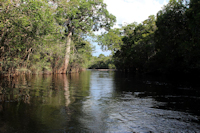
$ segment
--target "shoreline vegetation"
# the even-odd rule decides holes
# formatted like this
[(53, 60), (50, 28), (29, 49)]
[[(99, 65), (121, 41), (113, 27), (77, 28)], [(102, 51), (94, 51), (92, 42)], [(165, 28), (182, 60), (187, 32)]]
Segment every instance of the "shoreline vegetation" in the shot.
[(170, 75), (182, 77), (183, 76), (195, 77), (199, 77), (200, 73), (200, 18), (200, 0), (170, 0), (168, 4), (163, 7), (157, 14), (157, 16), (151, 15), (145, 20), (141, 23), (134, 22), (130, 24), (125, 25), (120, 28), (111, 29), (108, 33), (98, 36), (98, 41), (101, 46), (106, 50), (111, 50), (113, 54), (112, 58), (116, 69), (121, 70), (126, 72), (130, 72), (143, 74), (158, 75)]
[(91, 65), (92, 55), (94, 48), (87, 37), (93, 38), (95, 36), (93, 32), (102, 29), (107, 32), (114, 24), (116, 20), (115, 16), (109, 13), (106, 8), (106, 4), (101, 0), (72, 0), (68, 1), (64, 0), (18, 0), (14, 1), (8, 0), (2, 0), (0, 3), (0, 68), (0, 74), (6, 76), (15, 76), (20, 73), (35, 74), (63, 74), (77, 72), (85, 68), (87, 68)]
[[(42, 0), (32, 0), (12, 1), (2, 0), (0, 4), (0, 76), (12, 77), (22, 74), (62, 74), (79, 72), (85, 69), (114, 69), (118, 71), (130, 72), (142, 74), (159, 75), (169, 75), (194, 77), (195, 76), (199, 77), (200, 73), (200, 0), (170, 0), (168, 4), (163, 7), (157, 14), (157, 16), (151, 15), (141, 23), (132, 22), (134, 23), (123, 25), (119, 28), (111, 29), (116, 21), (116, 17), (109, 13), (103, 0), (69, 0), (71, 1), (59, 0), (50, 1)], [(103, 50), (111, 50), (113, 54), (106, 56), (100, 53), (99, 57), (91, 56), (94, 49), (88, 37), (99, 44)], [(101, 30), (106, 31), (100, 35), (95, 35), (93, 31)]]

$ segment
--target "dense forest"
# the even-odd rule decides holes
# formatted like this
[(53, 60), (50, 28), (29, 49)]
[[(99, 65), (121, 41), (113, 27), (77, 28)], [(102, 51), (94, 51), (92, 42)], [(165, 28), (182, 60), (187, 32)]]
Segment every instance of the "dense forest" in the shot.
[(72, 71), (79, 71), (79, 69), (89, 67), (92, 56), (93, 47), (87, 39), (90, 36), (94, 36), (93, 31), (97, 31), (100, 29), (107, 31), (113, 26), (116, 20), (114, 16), (107, 11), (106, 6), (103, 2), (103, 0), (51, 0), (1, 0), (0, 5), (0, 74), (15, 75), (21, 72), (26, 73), (40, 74), (45, 73), (64, 73)]
[[(130, 24), (121, 26), (121, 28), (111, 28), (114, 24), (116, 20), (115, 16), (109, 13), (103, 0), (25, 0), (1, 0), (0, 5), (0, 73), (5, 74), (14, 75), (20, 72), (31, 73), (57, 73), (76, 72), (83, 68), (107, 68), (116, 69), (124, 71), (152, 74), (199, 75), (200, 71), (200, 0), (170, 0), (168, 4), (163, 7), (157, 14), (157, 16), (151, 15), (141, 23), (134, 22)], [(95, 38), (99, 45), (101, 45), (103, 50), (111, 50), (113, 54), (107, 57), (101, 54), (98, 58), (91, 55), (94, 49), (91, 43), (87, 39), (88, 37)], [(94, 32), (104, 28), (104, 33), (100, 35), (95, 35)]]
[(135, 22), (121, 27), (122, 28), (113, 29), (106, 33), (98, 37), (99, 44), (106, 50), (112, 50), (114, 63), (117, 69), (125, 71), (153, 74), (176, 75), (199, 75), (200, 71), (200, 5), (200, 1), (198, 0), (182, 1), (184, 0), (170, 0), (168, 4), (161, 9), (157, 14), (157, 16), (151, 15), (145, 20), (139, 24)]

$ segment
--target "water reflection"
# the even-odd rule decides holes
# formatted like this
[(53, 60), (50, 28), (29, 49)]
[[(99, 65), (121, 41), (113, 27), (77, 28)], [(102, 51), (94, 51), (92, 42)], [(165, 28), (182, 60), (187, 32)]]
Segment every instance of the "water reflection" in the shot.
[(65, 106), (68, 107), (70, 103), (70, 96), (69, 87), (69, 83), (66, 75), (63, 75), (64, 87), (64, 94), (66, 102), (65, 100)]
[(109, 117), (107, 112), (109, 107), (109, 106), (107, 103), (108, 101), (112, 99), (113, 90), (113, 86), (112, 85), (113, 79), (111, 75), (107, 72), (92, 71), (92, 73), (90, 79), (90, 94), (86, 100), (82, 102), (82, 117), (79, 118), (79, 121), (84, 124), (82, 128), (86, 131), (95, 132), (99, 132), (106, 131), (107, 127), (107, 122), (108, 124), (107, 118)]
[(67, 122), (70, 117), (66, 112), (66, 108), (65, 107), (69, 106), (70, 102), (70, 96), (68, 78), (66, 75), (33, 75), (32, 77), (28, 76), (23, 76), (10, 80), (4, 79), (0, 82), (1, 86), (0, 101), (0, 132), (40, 132), (59, 131), (63, 131), (66, 129), (62, 126), (68, 123)]
[[(200, 95), (191, 89), (186, 92), (181, 91), (178, 87), (165, 82), (159, 81), (159, 79), (146, 78), (142, 77), (132, 77), (129, 75), (113, 72), (103, 72), (93, 71), (91, 75), (90, 86), (90, 98), (84, 101), (82, 106), (83, 114), (85, 114), (78, 119), (84, 124), (83, 130), (87, 131), (96, 132), (94, 131), (105, 132), (170, 132), (196, 132), (200, 130), (199, 121), (199, 102), (194, 102), (192, 99), (189, 103), (193, 105), (188, 106), (186, 100), (179, 101), (179, 99), (173, 99), (173, 97), (179, 97), (183, 98), (187, 95), (189, 100), (194, 95)], [(174, 107), (168, 105), (172, 102), (177, 105), (182, 104), (182, 106)], [(163, 96), (168, 100), (160, 100)], [(197, 101), (198, 101), (198, 97), (195, 97)], [(190, 110), (185, 110), (186, 107)], [(196, 111), (196, 114), (191, 113)], [(150, 81), (147, 84), (146, 81)]]
[(180, 84), (174, 84), (166, 80), (158, 79), (150, 77), (136, 76), (110, 71), (95, 71), (91, 70), (85, 72), (68, 75), (43, 75), (23, 76), (13, 79), (2, 79), (0, 82), (0, 132), (10, 133), (11, 132), (57, 132), (61, 133), (66, 132), (198, 132), (200, 128), (199, 122), (200, 118), (200, 108), (199, 89), (192, 86), (180, 86)]

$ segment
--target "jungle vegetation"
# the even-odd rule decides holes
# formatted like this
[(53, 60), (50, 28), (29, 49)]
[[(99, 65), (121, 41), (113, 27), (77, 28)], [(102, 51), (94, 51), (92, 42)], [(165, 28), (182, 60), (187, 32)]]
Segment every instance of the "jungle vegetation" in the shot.
[(114, 63), (117, 69), (119, 70), (136, 72), (150, 74), (162, 74), (166, 75), (170, 74), (177, 75), (199, 75), (200, 71), (200, 5), (200, 0), (170, 0), (168, 4), (163, 7), (157, 14), (157, 16), (151, 15), (145, 20), (141, 23), (134, 22), (130, 24), (111, 30), (105, 34), (98, 36), (99, 45), (100, 45), (106, 50), (112, 50)]
[(93, 36), (93, 32), (103, 28), (107, 32), (113, 25), (116, 20), (114, 16), (107, 11), (106, 6), (103, 2), (103, 0), (1, 0), (0, 5), (0, 63), (1, 73), (15, 74), (20, 71), (24, 71), (32, 73), (65, 73), (71, 70), (71, 67), (86, 68), (90, 65), (90, 59), (92, 56), (93, 47), (86, 38), (89, 36)]

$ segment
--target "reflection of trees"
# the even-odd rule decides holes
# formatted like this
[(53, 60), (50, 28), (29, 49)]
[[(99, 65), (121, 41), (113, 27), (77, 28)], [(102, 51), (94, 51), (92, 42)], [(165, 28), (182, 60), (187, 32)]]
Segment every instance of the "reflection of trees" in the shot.
[[(27, 133), (29, 128), (33, 131), (41, 132), (46, 131), (43, 129), (48, 129), (50, 130), (63, 128), (63, 124), (66, 126), (72, 124), (78, 125), (80, 124), (78, 120), (79, 116), (82, 115), (82, 102), (85, 97), (89, 95), (90, 82), (90, 78), (91, 72), (76, 73), (69, 75), (56, 74), (54, 75), (34, 75), (30, 76), (22, 75), (13, 79), (8, 80), (6, 79), (0, 80), (0, 132), (2, 132), (1, 125), (7, 125), (4, 129), (8, 130), (7, 132), (14, 132), (27, 131)], [(8, 127), (13, 127), (13, 129), (17, 129), (18, 131), (14, 130), (10, 131)], [(2, 118), (4, 117), (7, 121), (6, 123)], [(34, 129), (30, 128), (34, 127)]]
[(49, 98), (49, 104), (55, 102), (55, 97), (59, 98), (57, 99), (58, 103), (61, 104), (62, 98), (62, 97), (59, 93), (60, 91), (64, 91), (64, 96), (66, 101), (66, 105), (67, 107), (70, 103), (70, 95), (68, 77), (65, 75), (61, 75), (57, 74), (59, 75), (32, 75), (31, 77), (26, 75), (22, 75), (18, 77), (16, 77), (12, 79), (10, 78), (1, 80), (0, 83), (0, 102), (6, 102), (4, 101), (11, 102), (19, 102), (30, 103), (30, 99), (31, 97), (35, 100), (43, 102), (41, 103), (45, 103), (48, 101), (45, 99)]
[[(23, 131), (30, 131), (27, 129), (34, 127), (33, 131), (41, 131), (44, 129), (58, 129), (62, 128), (62, 126), (66, 124), (66, 118), (70, 118), (69, 114), (66, 114), (64, 107), (70, 105), (70, 95), (68, 81), (66, 75), (33, 75), (30, 77), (24, 76), (26, 75), (22, 75), (11, 80), (3, 79), (5, 80), (0, 80), (0, 132), (2, 132), (1, 125), (7, 125), (4, 129), (8, 130), (7, 132), (21, 132), (13, 130), (10, 131), (8, 127), (14, 127), (12, 128)], [(7, 122), (1, 120), (4, 116), (7, 120)]]
[[(85, 71), (87, 72), (76, 73), (70, 74), (70, 82), (69, 86), (71, 95), (71, 100), (75, 101), (83, 98), (84, 97), (89, 95), (90, 81), (91, 71)], [(79, 97), (76, 96), (81, 96)]]
[(70, 96), (69, 85), (68, 78), (66, 74), (59, 74), (54, 76), (54, 80), (56, 81), (55, 83), (58, 84), (59, 83), (56, 83), (57, 82), (62, 82), (63, 86), (65, 101), (65, 106), (68, 107), (71, 101), (70, 100)]
[(65, 105), (67, 108), (70, 103), (70, 99), (69, 96), (70, 98), (69, 86), (68, 81), (66, 77), (66, 75), (64, 75), (64, 92), (65, 90), (64, 94), (66, 102), (65, 101)]
[(0, 84), (0, 102), (4, 103), (5, 101), (8, 102), (13, 102), (21, 100), (22, 101), (25, 103), (30, 103), (30, 96), (28, 91), (27, 90), (27, 81), (26, 76), (21, 76), (19, 77), (11, 78), (7, 78), (1, 81)]

